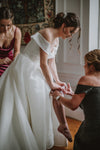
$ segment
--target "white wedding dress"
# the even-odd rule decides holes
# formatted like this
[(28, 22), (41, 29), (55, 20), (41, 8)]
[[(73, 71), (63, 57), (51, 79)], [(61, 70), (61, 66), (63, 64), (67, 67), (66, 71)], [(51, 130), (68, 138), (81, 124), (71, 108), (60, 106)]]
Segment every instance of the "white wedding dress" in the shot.
[[(54, 47), (52, 47), (48, 41), (38, 32), (32, 36), (31, 40), (24, 50), (9, 67), (0, 78), (0, 150), (44, 150), (49, 149), (53, 146), (55, 145), (60, 146), (64, 146), (68, 143), (67, 142), (64, 136), (57, 131), (58, 125), (59, 125), (52, 105), (52, 99), (49, 94), (50, 92), (50, 88), (47, 83), (40, 67), (40, 48), (48, 54), (48, 59), (55, 57), (58, 47), (58, 45), (54, 45)], [(51, 48), (53, 48), (54, 49), (51, 53)]]

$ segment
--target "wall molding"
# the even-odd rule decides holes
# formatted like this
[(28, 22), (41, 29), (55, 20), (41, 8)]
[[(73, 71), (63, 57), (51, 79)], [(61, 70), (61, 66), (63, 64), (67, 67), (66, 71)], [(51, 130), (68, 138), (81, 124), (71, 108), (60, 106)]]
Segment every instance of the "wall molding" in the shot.
[(73, 90), (75, 90), (77, 84), (81, 76), (81, 73), (80, 75), (68, 73), (69, 74), (63, 73), (58, 72), (59, 77), (61, 81), (63, 81), (67, 83), (69, 82), (70, 83)]

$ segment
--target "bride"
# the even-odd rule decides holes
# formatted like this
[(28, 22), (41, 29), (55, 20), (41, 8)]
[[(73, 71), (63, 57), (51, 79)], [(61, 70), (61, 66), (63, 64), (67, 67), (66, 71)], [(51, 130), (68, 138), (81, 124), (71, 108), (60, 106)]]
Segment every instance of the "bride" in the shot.
[[(66, 136), (70, 141), (70, 133), (65, 119), (63, 123), (59, 121), (60, 125), (59, 125), (53, 109), (52, 108), (52, 100), (49, 93), (51, 89), (54, 90), (56, 89), (64, 91), (63, 87), (67, 88), (65, 83), (61, 82), (58, 77), (57, 72), (55, 61), (55, 57), (59, 44), (59, 36), (63, 39), (70, 37), (79, 30), (80, 23), (78, 17), (73, 13), (68, 13), (65, 17), (64, 13), (59, 13), (54, 19), (54, 28), (46, 28), (38, 32), (31, 36), (31, 41), (27, 45), (24, 50), (14, 61), (4, 73), (0, 79), (0, 150), (44, 150), (49, 149), (53, 147), (53, 145), (64, 146), (66, 145)], [(62, 127), (62, 131), (61, 129), (58, 133), (57, 126)], [(66, 129), (68, 134), (63, 133), (64, 129)], [(65, 136), (65, 137), (61, 134), (62, 132)]]

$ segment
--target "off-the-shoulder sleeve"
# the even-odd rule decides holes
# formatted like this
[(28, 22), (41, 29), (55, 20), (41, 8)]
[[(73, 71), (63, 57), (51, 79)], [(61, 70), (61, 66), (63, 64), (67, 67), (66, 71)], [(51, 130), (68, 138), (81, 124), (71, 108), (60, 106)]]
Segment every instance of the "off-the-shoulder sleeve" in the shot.
[(57, 51), (59, 46), (59, 42), (58, 38), (56, 43), (55, 41), (55, 45), (51, 46), (51, 52), (48, 58), (51, 59), (49, 58), (54, 58), (57, 53)]
[(93, 87), (86, 85), (82, 85), (78, 84), (75, 91), (75, 94), (85, 93), (86, 94), (92, 90), (93, 88)]
[(49, 55), (50, 51), (50, 43), (38, 32), (31, 36), (31, 39), (34, 39), (37, 44), (38, 44), (41, 49)]

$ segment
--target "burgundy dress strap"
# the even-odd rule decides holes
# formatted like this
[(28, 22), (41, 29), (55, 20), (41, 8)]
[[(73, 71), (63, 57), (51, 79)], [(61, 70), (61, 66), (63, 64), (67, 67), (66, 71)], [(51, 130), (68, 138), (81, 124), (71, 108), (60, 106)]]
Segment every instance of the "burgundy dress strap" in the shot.
[(16, 34), (17, 28), (16, 26), (14, 33), (14, 39)]

